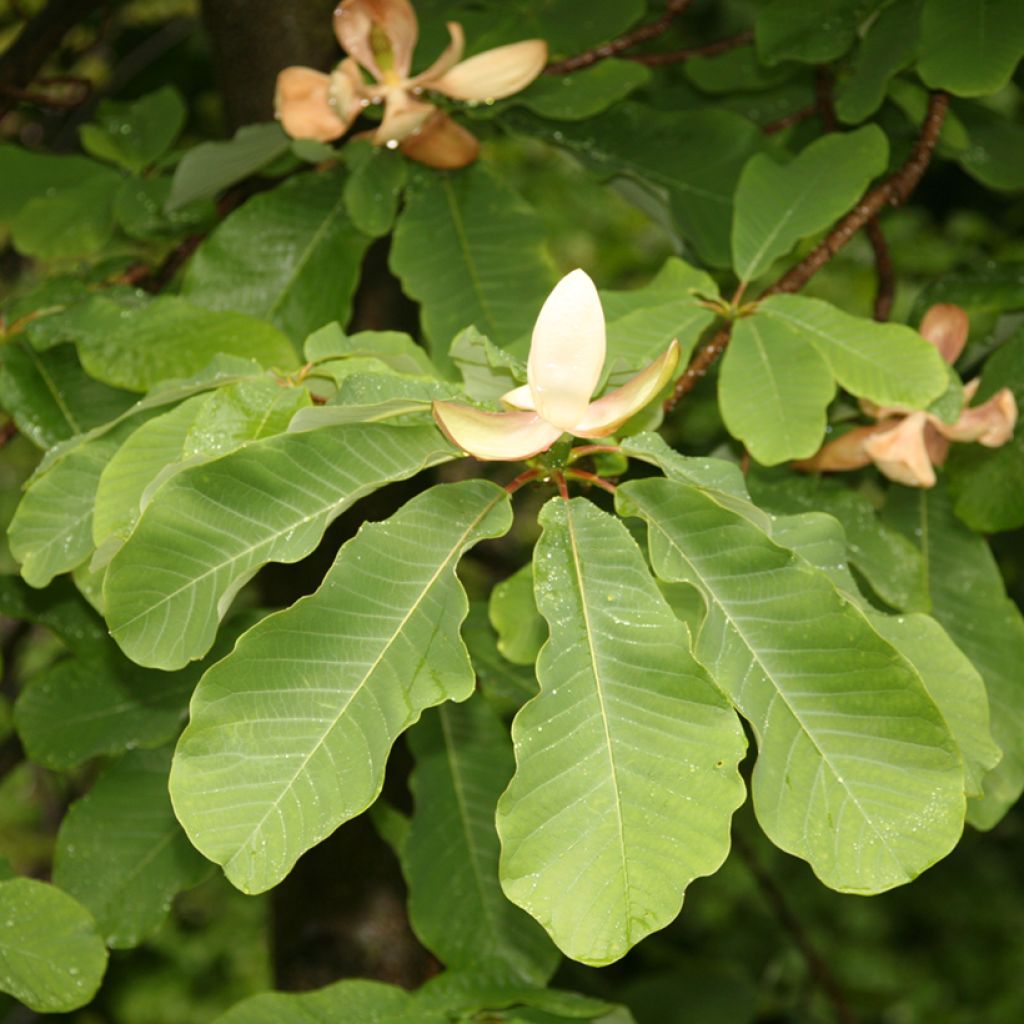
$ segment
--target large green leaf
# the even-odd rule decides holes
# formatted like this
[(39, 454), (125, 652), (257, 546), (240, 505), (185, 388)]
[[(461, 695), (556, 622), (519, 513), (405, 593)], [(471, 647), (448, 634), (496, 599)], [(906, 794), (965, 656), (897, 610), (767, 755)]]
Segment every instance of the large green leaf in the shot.
[(31, 346), (15, 339), (0, 346), (0, 404), (12, 416), (20, 432), (41, 448), (46, 448), (115, 418), (132, 403), (134, 396), (127, 392), (111, 388), (88, 376), (79, 363), (74, 347), (70, 345), (57, 346), (43, 356)]
[(859, 26), (873, 11), (882, 6), (883, 0), (821, 0), (810, 5), (803, 0), (768, 0), (759, 7), (755, 24), (757, 50), (763, 61), (770, 65), (786, 60), (796, 60), (814, 64), (825, 63), (843, 55), (854, 42)]
[(107, 952), (90, 914), (72, 897), (51, 885), (27, 878), (17, 878), (0, 882), (0, 990), (11, 994), (31, 1009), (41, 1013), (61, 1013), (76, 1009), (90, 1002), (98, 989), (106, 968)]
[(869, 125), (849, 133), (831, 133), (812, 143), (787, 164), (781, 166), (766, 154), (756, 154), (745, 165), (737, 186), (732, 234), (732, 266), (741, 281), (748, 281), (763, 274), (776, 259), (787, 254), (799, 240), (823, 230), (855, 204), (873, 178), (885, 171), (889, 146), (885, 135), (877, 125)]
[(512, 127), (543, 138), (577, 155), (602, 180), (626, 174), (669, 198), (674, 219), (683, 242), (694, 249), (703, 261), (722, 268), (730, 264), (729, 236), (734, 189), (746, 160), (764, 146), (760, 132), (750, 120), (725, 110), (666, 112), (628, 101), (584, 122), (554, 123), (514, 111), (502, 118)]
[(388, 521), (365, 527), (343, 547), (318, 592), (253, 627), (226, 658), (203, 677), (191, 704), (191, 720), (176, 749), (170, 787), (175, 810), (194, 844), (245, 892), (261, 892), (280, 882), (301, 854), (367, 808), (379, 794), (391, 745), (427, 708), (449, 699), (466, 700), (475, 682), (467, 651), (457, 635), (469, 605), (454, 570), (462, 553), (482, 538), (502, 535), (512, 522), (508, 494), (485, 480), (436, 487), (416, 497)]
[(210, 869), (209, 864), (192, 848), (174, 815), (167, 791), (170, 750), (130, 752), (103, 773), (87, 794), (73, 804), (63, 819), (57, 836), (53, 872), (53, 883), (78, 899), (94, 915), (101, 934), (111, 948), (128, 948), (138, 944), (165, 920), (174, 894), (199, 883)]
[(464, 704), (449, 703), (426, 715), (408, 737), (416, 765), (409, 782), (415, 803), (411, 829), (400, 854), (409, 889), (409, 910), (412, 926), (425, 945), (449, 968), (467, 968), (499, 961), (524, 981), (543, 985), (554, 970), (560, 955), (539, 926), (505, 897), (498, 880), (499, 843), (494, 821), (496, 804), (515, 767), (507, 728), (481, 696), (476, 696)]
[(349, 218), (358, 230), (372, 238), (387, 234), (393, 225), (408, 174), (408, 163), (402, 155), (385, 147), (374, 146), (368, 141), (349, 142), (345, 148), (346, 160), (352, 170), (344, 185), (343, 196)]
[(354, 501), (390, 481), (401, 479), (452, 457), (453, 451), (434, 427), (399, 427), (372, 424), (328, 427), (261, 440), (214, 461), (183, 470), (156, 492), (127, 542), (109, 565), (104, 589), (107, 619), (113, 636), (133, 661), (154, 667), (175, 668), (203, 655), (212, 644), (218, 623), (238, 590), (265, 562), (296, 562), (315, 548), (328, 524)]
[(547, 119), (575, 121), (590, 118), (617, 103), (651, 79), (651, 72), (641, 64), (629, 61), (612, 59), (602, 61), (592, 66), (564, 75), (541, 75), (529, 87), (506, 100), (508, 106), (522, 106)]
[(594, 966), (615, 961), (649, 933), (668, 924), (678, 914), (685, 888), (695, 878), (717, 871), (728, 851), (730, 818), (743, 799), (743, 786), (736, 769), (746, 744), (734, 714), (689, 652), (685, 630), (659, 593), (640, 551), (623, 525), (584, 499), (555, 499), (544, 506), (540, 518), (543, 532), (534, 557), (537, 602), (552, 632), (537, 661), (541, 692), (520, 710), (512, 727), (518, 768), (499, 804), (497, 823), (502, 842), (501, 880), (508, 897), (535, 916), (567, 955)]
[(87, 656), (98, 653), (107, 646), (106, 628), (102, 621), (77, 592), (69, 580), (59, 580), (46, 589), (41, 591), (27, 586), (15, 576), (0, 575), (0, 615), (13, 619), (24, 620), (51, 630), (74, 653)]
[(457, 333), (472, 323), (498, 345), (505, 345), (530, 331), (554, 277), (544, 249), (544, 228), (537, 214), (496, 175), (482, 164), (475, 164), (454, 176), (423, 170), (413, 173), (395, 232), (389, 263), (408, 295), (421, 303), (421, 322), (435, 362), (446, 366), (448, 347)]
[(493, 587), (489, 601), (489, 619), (497, 634), (497, 648), (505, 658), (516, 664), (533, 666), (538, 653), (548, 634), (547, 625), (537, 609), (534, 593), (534, 582), (532, 565), (528, 563), (519, 570)]
[(99, 294), (44, 319), (33, 336), (39, 348), (44, 327), (47, 342), (68, 340), (75, 342), (83, 367), (91, 376), (113, 386), (144, 392), (167, 380), (197, 375), (219, 354), (255, 360), (265, 367), (287, 369), (297, 366), (297, 353), (279, 330), (252, 317), (232, 312), (220, 312), (202, 308), (176, 296), (162, 296), (150, 302), (133, 297), (123, 300)]
[(655, 570), (665, 580), (693, 583), (703, 595), (708, 613), (695, 640), (695, 654), (750, 722), (758, 738), (759, 754), (753, 777), (754, 807), (761, 825), (776, 845), (807, 860), (824, 883), (842, 891), (875, 893), (909, 881), (949, 851), (961, 834), (964, 810), (964, 773), (954, 741), (915, 669), (887, 643), (826, 575), (775, 542), (752, 522), (725, 507), (714, 494), (677, 480), (653, 479), (624, 484), (617, 494), (622, 508), (646, 520)]
[(538, 691), (532, 664), (528, 666), (516, 665), (502, 656), (497, 647), (497, 638), (488, 618), (487, 605), (483, 602), (473, 602), (462, 631), (463, 638), (469, 650), (480, 689), (486, 699), (501, 713), (513, 712)]
[(0, 193), (0, 230), (3, 234), (25, 205), (33, 198), (56, 194), (92, 178), (113, 179), (110, 170), (92, 160), (79, 156), (58, 155), (40, 152), (5, 143), (0, 145), (0, 178), (4, 186)]
[(730, 433), (743, 442), (754, 459), (765, 465), (813, 455), (820, 446), (827, 423), (826, 408), (836, 392), (831, 367), (814, 346), (784, 323), (754, 315), (736, 322), (720, 370), (718, 395), (722, 418)]
[(299, 993), (264, 993), (246, 999), (215, 1020), (213, 1024), (449, 1024), (451, 1018), (442, 1008), (432, 1012), (419, 1005), (415, 996), (397, 987), (374, 981), (350, 979), (314, 991)]
[(337, 169), (296, 175), (271, 191), (255, 196), (226, 219), (200, 246), (189, 266), (182, 292), (189, 301), (212, 310), (226, 310), (248, 314), (275, 324), (297, 344), (317, 328), (332, 321), (347, 322), (364, 252), (371, 240), (351, 222), (344, 201), (345, 171)]
[(1020, 674), (1024, 658), (1024, 619), (1015, 604), (1008, 598), (1000, 572), (984, 538), (968, 530), (953, 514), (948, 497), (941, 486), (928, 490), (892, 488), (885, 510), (886, 517), (922, 550), (922, 580), (930, 602), (930, 611), (979, 671), (987, 686), (993, 737), (1004, 753), (1001, 762), (983, 779), (984, 799), (968, 803), (968, 820), (978, 828), (990, 828), (1000, 821), (1024, 790), (1024, 683)]
[(918, 70), (925, 83), (934, 89), (943, 89), (960, 96), (976, 96), (994, 93), (1006, 85), (1024, 54), (1024, 6), (1016, 0), (925, 0), (922, 15)]
[(815, 346), (829, 364), (838, 383), (855, 395), (869, 399), (879, 404), (923, 408), (946, 391), (948, 378), (946, 366), (936, 348), (911, 329), (900, 324), (882, 324), (849, 315), (827, 302), (795, 295), (772, 295), (759, 304), (754, 318), (764, 317), (785, 325), (794, 335)]

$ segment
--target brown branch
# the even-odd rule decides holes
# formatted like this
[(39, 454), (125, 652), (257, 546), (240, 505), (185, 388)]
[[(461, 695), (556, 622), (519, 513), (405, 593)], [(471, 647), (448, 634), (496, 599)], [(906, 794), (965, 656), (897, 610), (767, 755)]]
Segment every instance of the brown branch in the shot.
[(687, 8), (692, 0), (669, 0), (662, 15), (655, 21), (638, 27), (622, 36), (575, 56), (550, 64), (545, 70), (544, 74), (555, 75), (565, 74), (588, 67), (602, 60), (615, 56), (632, 47), (657, 37), (666, 31), (674, 19)]
[(874, 319), (880, 322), (888, 321), (893, 306), (895, 287), (894, 270), (890, 252), (883, 231), (874, 217), (864, 227), (874, 253), (877, 277), (877, 287), (873, 311)]
[[(90, 81), (79, 76), (61, 75), (35, 79), (35, 89), (25, 89), (12, 85), (0, 84), (0, 95), (39, 106), (55, 109), (72, 109), (83, 104), (91, 97), (93, 87)], [(71, 87), (68, 95), (50, 94), (38, 91), (38, 87), (47, 88), (54, 86), (61, 87)]]
[(761, 130), (763, 134), (768, 135), (776, 133), (800, 123), (818, 114), (820, 108), (816, 102), (800, 108), (776, 120), (762, 125)]
[[(837, 223), (822, 242), (803, 259), (761, 294), (759, 298), (781, 293), (792, 293), (798, 291), (843, 248), (854, 234), (869, 223), (887, 205), (897, 206), (905, 202), (919, 182), (931, 159), (942, 128), (949, 103), (948, 95), (941, 92), (931, 93), (925, 120), (910, 157), (895, 173), (867, 193), (855, 207)], [(681, 398), (690, 392), (728, 345), (732, 325), (724, 325), (696, 355), (679, 378), (664, 405), (666, 412), (671, 411)]]
[(73, 27), (86, 19), (108, 0), (50, 0), (49, 4), (27, 23), (0, 59), (0, 118), (9, 112), (22, 97), (11, 94), (11, 90), (23, 90), (33, 81), (40, 70), (58, 49), (66, 33)]
[(664, 53), (642, 54), (625, 54), (624, 59), (643, 64), (650, 67), (655, 67), (681, 63), (697, 57), (715, 57), (750, 43), (754, 40), (753, 30), (746, 30), (732, 36), (705, 44)]
[(780, 924), (789, 934), (806, 963), (812, 978), (831, 1003), (839, 1024), (857, 1024), (857, 1018), (848, 1003), (842, 990), (827, 963), (811, 942), (801, 922), (789, 905), (781, 889), (757, 860), (750, 846), (740, 836), (733, 834), (733, 845), (748, 869)]

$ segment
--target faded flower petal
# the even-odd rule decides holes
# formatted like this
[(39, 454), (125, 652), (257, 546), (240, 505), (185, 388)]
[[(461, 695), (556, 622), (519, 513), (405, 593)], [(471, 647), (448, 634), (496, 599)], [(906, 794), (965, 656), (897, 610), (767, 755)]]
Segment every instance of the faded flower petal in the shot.
[[(334, 27), (336, 36), (344, 49), (380, 81), (407, 79), (411, 66), (413, 53), (418, 36), (417, 16), (408, 0), (344, 0), (334, 12)], [(383, 37), (390, 51), (386, 57), (374, 43), (374, 28)]]
[(403, 87), (391, 87), (386, 90), (384, 98), (384, 115), (380, 124), (373, 134), (373, 141), (378, 145), (400, 142), (421, 128), (437, 109), (433, 104), (422, 102), (412, 97)]
[(870, 463), (871, 459), (865, 450), (865, 440), (884, 430), (888, 430), (890, 425), (875, 424), (851, 429), (826, 444), (812, 457), (800, 460), (795, 460), (792, 464), (794, 468), (804, 471), (813, 472), (842, 471), (862, 468)]
[(577, 269), (561, 279), (545, 301), (534, 327), (527, 369), (529, 385), (537, 411), (548, 422), (564, 430), (573, 430), (582, 419), (601, 374), (606, 352), (605, 323), (599, 296), (593, 282), (584, 271)]
[(535, 456), (550, 447), (561, 435), (562, 431), (548, 423), (535, 413), (521, 411), (505, 412), (488, 412), (457, 403), (434, 401), (433, 406), (434, 418), (447, 438), (459, 448), (480, 459), (500, 461), (517, 461)]
[(278, 75), (275, 92), (275, 112), (285, 132), (294, 139), (313, 139), (323, 142), (331, 141), (343, 135), (355, 117), (354, 111), (347, 120), (336, 104), (332, 104), (332, 89), (335, 77), (305, 67), (295, 66), (283, 69)]
[(628, 419), (652, 401), (671, 379), (679, 360), (679, 342), (674, 338), (664, 353), (624, 385), (590, 404), (583, 417), (572, 430), (575, 435), (585, 438), (603, 437), (612, 433)]
[(924, 315), (919, 328), (919, 333), (927, 340), (936, 347), (948, 365), (952, 365), (962, 352), (969, 334), (969, 319), (966, 312), (960, 307), (954, 304), (940, 303), (930, 307)]
[[(927, 415), (923, 412), (915, 412), (898, 421), (887, 429), (880, 430), (864, 441), (864, 450), (883, 474), (895, 481), (909, 486), (926, 487), (934, 486), (936, 479), (926, 440)], [(879, 424), (884, 428), (887, 424)]]
[(400, 148), (404, 154), (423, 164), (440, 169), (456, 169), (467, 166), (475, 160), (479, 151), (479, 142), (473, 134), (450, 118), (447, 114), (435, 108), (421, 126), (403, 139)]
[(423, 84), (454, 99), (473, 101), (483, 101), (500, 99), (520, 91), (532, 82), (542, 71), (547, 61), (547, 43), (538, 38), (495, 48), (476, 55), (458, 64), (441, 76)]
[(512, 390), (501, 396), (500, 400), (503, 405), (513, 409), (536, 411), (535, 404), (530, 386), (526, 384)]
[(439, 57), (424, 71), (410, 80), (407, 84), (412, 88), (426, 84), (430, 81), (442, 76), (459, 62), (464, 50), (464, 33), (460, 24), (455, 22), (448, 22), (447, 26), (450, 36), (450, 41)]
[[(1008, 442), (1013, 435), (1018, 412), (1014, 396), (1010, 388), (1002, 388), (986, 402), (976, 407), (966, 407), (955, 424), (950, 425), (933, 418), (934, 428), (951, 441), (964, 442), (976, 442), (989, 447), (998, 447)], [(972, 381), (967, 396), (969, 400), (977, 389), (978, 381)]]

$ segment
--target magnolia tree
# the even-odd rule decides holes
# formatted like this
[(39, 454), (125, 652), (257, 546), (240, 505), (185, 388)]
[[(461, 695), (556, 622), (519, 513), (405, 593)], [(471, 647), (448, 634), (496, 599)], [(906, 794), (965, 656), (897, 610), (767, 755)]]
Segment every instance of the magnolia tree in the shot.
[[(958, 1004), (939, 968), (899, 978), (828, 961), (830, 919), (885, 959), (880, 893), (912, 883), (932, 911), (1021, 853), (1006, 817), (1024, 787), (1024, 623), (986, 538), (1024, 526), (1024, 445), (1014, 431), (1024, 386), (1024, 283), (1011, 228), (1022, 223), (1024, 6), (1017, 0), (545, 1), (344, 0), (335, 12), (313, 2), (317, 32), (338, 39), (276, 60), (254, 99), (267, 116), (222, 141), (191, 5), (34, 4), (1, 6), (10, 45), (0, 62), (0, 228), (7, 240), (0, 363), (6, 539), (0, 588), (3, 640), (0, 982), (16, 1022), (87, 1007), (74, 1021), (360, 1022), (559, 1021), (950, 1020), (1020, 1021), (1019, 889), (972, 890), (956, 934), (1018, 895), (1005, 937), (987, 920), (990, 999)], [(266, 961), (266, 935), (323, 968), (303, 974)], [(721, 943), (769, 910), (769, 948)], [(271, 52), (295, 15), (272, 5), (259, 30)], [(223, 54), (226, 1), (205, 8), (214, 55)], [(1019, 551), (995, 538), (1011, 584), (1024, 570)], [(820, 915), (813, 940), (795, 904)]]

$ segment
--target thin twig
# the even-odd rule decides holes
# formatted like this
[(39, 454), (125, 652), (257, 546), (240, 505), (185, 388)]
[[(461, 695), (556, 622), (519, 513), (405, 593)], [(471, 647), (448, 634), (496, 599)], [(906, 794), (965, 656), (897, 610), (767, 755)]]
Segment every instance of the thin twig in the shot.
[(841, 988), (827, 963), (811, 942), (801, 922), (789, 905), (781, 889), (758, 861), (751, 848), (739, 835), (733, 834), (733, 845), (753, 877), (780, 924), (790, 935), (795, 945), (802, 955), (815, 982), (832, 1004), (838, 1024), (857, 1024), (857, 1018), (849, 1005)]
[[(781, 293), (792, 293), (798, 291), (845, 246), (852, 236), (871, 221), (886, 205), (899, 205), (907, 199), (919, 182), (933, 155), (949, 104), (949, 96), (941, 91), (930, 95), (927, 113), (918, 139), (908, 160), (892, 175), (867, 193), (857, 205), (837, 223), (822, 242), (803, 259), (761, 294), (759, 298)], [(690, 392), (727, 347), (732, 327), (727, 324), (718, 330), (699, 351), (676, 382), (671, 394), (664, 403), (665, 412), (671, 411), (682, 397)]]
[(526, 484), (538, 478), (542, 475), (539, 469), (534, 468), (527, 470), (520, 474), (503, 487), (509, 495), (515, 494), (518, 490)]
[(888, 245), (877, 219), (872, 218), (865, 226), (865, 230), (872, 247), (875, 259), (877, 279), (877, 287), (873, 311), (874, 320), (885, 323), (890, 317), (894, 299), (895, 285), (894, 270)]
[(643, 64), (650, 67), (655, 67), (681, 63), (697, 57), (714, 57), (751, 43), (754, 38), (753, 30), (745, 30), (732, 36), (705, 44), (662, 53), (642, 54), (623, 54), (623, 59)]
[(798, 109), (774, 121), (761, 125), (761, 132), (766, 135), (774, 134), (811, 118), (819, 112), (819, 108), (817, 102)]
[(562, 473), (557, 471), (552, 474), (552, 478), (556, 484), (560, 495), (564, 500), (568, 501), (569, 497), (568, 490), (565, 478)]
[(17, 427), (13, 419), (8, 419), (0, 428), (0, 450), (4, 447), (17, 435), (18, 431)]
[(593, 473), (587, 471), (575, 469), (566, 469), (565, 474), (566, 478), (575, 479), (598, 487), (615, 496), (616, 490), (616, 486), (611, 482)]
[(567, 461), (571, 464), (579, 459), (590, 455), (604, 453), (621, 453), (621, 447), (617, 445), (585, 445), (572, 448)]
[(656, 21), (638, 27), (622, 36), (575, 56), (551, 64), (545, 70), (545, 74), (554, 75), (565, 74), (588, 67), (602, 60), (615, 56), (632, 47), (655, 38), (667, 30), (674, 19), (687, 8), (692, 0), (669, 0), (662, 15)]
[[(0, 95), (39, 106), (55, 109), (72, 109), (81, 105), (88, 101), (92, 94), (93, 86), (89, 80), (79, 76), (61, 75), (35, 79), (35, 89), (25, 89), (9, 84), (0, 84)], [(54, 86), (61, 87), (71, 86), (72, 90), (69, 96), (52, 95), (38, 91), (39, 87), (46, 88)]]

